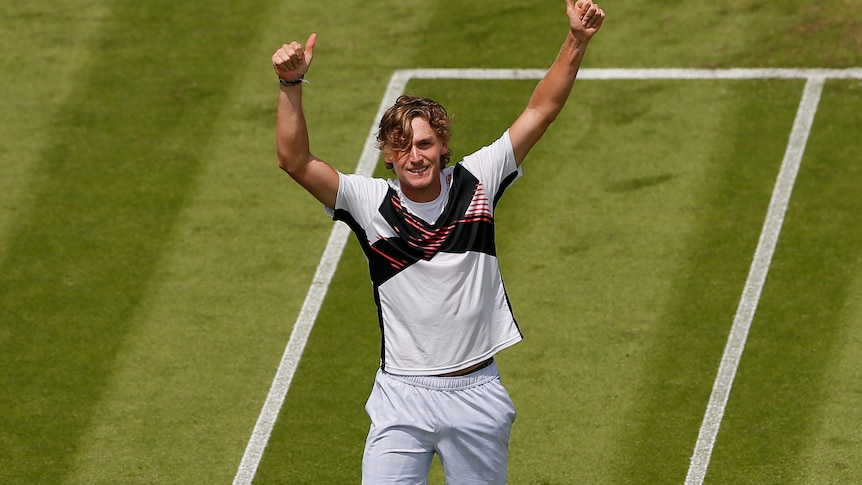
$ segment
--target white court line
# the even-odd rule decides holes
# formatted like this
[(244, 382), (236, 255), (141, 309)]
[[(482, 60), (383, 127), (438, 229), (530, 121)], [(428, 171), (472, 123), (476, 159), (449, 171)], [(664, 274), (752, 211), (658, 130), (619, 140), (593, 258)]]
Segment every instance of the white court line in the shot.
[(699, 485), (703, 483), (732, 385), (745, 345), (778, 240), (795, 181), (818, 106), (825, 81), (824, 77), (810, 77), (807, 82), (798, 109), (779, 174), (774, 187), (768, 210), (741, 299), (737, 310), (698, 436), (685, 483), (689, 485)]
[[(818, 69), (796, 68), (787, 69), (769, 68), (756, 69), (742, 68), (720, 69), (666, 69), (662, 68), (626, 69), (593, 68), (589, 69), (581, 69), (578, 74), (578, 80), (728, 80), (829, 78), (834, 79), (862, 79), (862, 68), (832, 69)], [(499, 80), (540, 79), (547, 71), (540, 69), (411, 69), (397, 72), (396, 75), (406, 75), (411, 79), (446, 79)]]
[[(347, 226), (335, 223), (275, 376), (233, 481), (235, 485), (251, 485), (286, 395), (349, 234)], [(584, 80), (636, 80), (659, 79), (677, 80), (692, 79), (762, 79), (766, 78), (809, 79), (806, 89), (807, 94), (814, 78), (820, 90), (826, 78), (862, 79), (862, 68), (833, 70), (817, 69), (723, 69), (715, 70), (693, 69), (581, 69), (577, 78)], [(547, 71), (536, 69), (413, 69), (397, 71), (392, 75), (367, 138), (355, 172), (359, 174), (371, 175), (379, 157), (375, 145), (377, 125), (383, 113), (404, 90), (410, 79), (472, 79), (481, 80), (504, 79), (540, 79)], [(726, 396), (723, 402), (718, 402), (712, 413), (708, 409), (704, 424), (709, 417), (710, 427), (716, 431), (711, 436), (701, 431), (705, 438), (703, 447), (698, 437), (698, 449), (707, 450), (704, 457), (696, 450), (691, 462), (705, 473), (715, 436), (723, 414)], [(722, 389), (729, 390), (747, 333), (741, 336), (741, 345), (734, 344), (740, 354), (728, 356), (737, 361), (731, 367), (730, 381)], [(728, 343), (740, 340), (732, 331)]]

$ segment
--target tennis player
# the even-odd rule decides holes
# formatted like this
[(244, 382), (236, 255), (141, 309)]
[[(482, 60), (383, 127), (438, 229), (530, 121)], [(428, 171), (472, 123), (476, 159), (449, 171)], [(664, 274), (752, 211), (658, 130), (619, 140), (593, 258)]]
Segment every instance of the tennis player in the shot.
[(560, 112), (568, 98), (589, 41), (601, 27), (606, 14), (590, 0), (566, 0), (567, 34), (555, 61), (535, 89), (525, 110), (498, 139), (450, 166), (450, 117), (441, 104), (428, 98), (403, 95), (382, 116), (376, 142), (394, 178), (388, 180), (338, 172), (310, 151), (307, 127), (302, 108), (302, 86), (313, 59), (317, 35), (312, 33), (304, 45), (295, 42), (281, 46), (271, 58), (280, 84), (276, 131), (279, 166), (321, 202), (332, 219), (345, 222), (354, 232), (368, 260), (381, 336), (380, 366), (365, 408), (371, 420), (362, 463), (362, 482), (369, 485), (426, 483), (433, 456), (439, 454), (448, 484), (501, 484), (506, 482), (508, 443), (516, 413), (493, 358), (496, 353), (519, 342), (523, 337), (512, 312), (497, 262), (494, 234), (494, 212), (497, 201), (521, 173), (521, 163)]

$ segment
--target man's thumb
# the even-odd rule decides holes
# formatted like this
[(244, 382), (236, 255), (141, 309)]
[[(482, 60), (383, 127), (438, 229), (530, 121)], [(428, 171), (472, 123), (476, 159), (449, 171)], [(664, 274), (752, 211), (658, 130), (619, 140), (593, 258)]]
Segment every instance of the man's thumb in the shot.
[(307, 54), (313, 54), (313, 50), (316, 43), (317, 35), (316, 33), (312, 33), (309, 37), (306, 43), (305, 50)]

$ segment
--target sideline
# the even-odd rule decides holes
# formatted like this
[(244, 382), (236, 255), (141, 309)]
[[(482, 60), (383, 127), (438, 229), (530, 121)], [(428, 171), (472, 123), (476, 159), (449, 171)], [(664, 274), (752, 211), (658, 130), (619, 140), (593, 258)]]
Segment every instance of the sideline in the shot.
[[(686, 479), (686, 485), (697, 485), (703, 482), (729, 394), (771, 260), (822, 90), (826, 79), (862, 79), (862, 68), (833, 69), (594, 69), (582, 68), (577, 76), (579, 80), (700, 80), (807, 79), (805, 90), (797, 115), (749, 275), (712, 391)], [(233, 485), (250, 485), (254, 478), (300, 359), (349, 235), (349, 229), (343, 224), (335, 224), (278, 367), (277, 371), (248, 443), (234, 479)], [(540, 80), (547, 70), (539, 69), (409, 69), (394, 72), (387, 86), (354, 173), (370, 176), (379, 157), (375, 145), (377, 125), (383, 113), (404, 91), (410, 79)]]
[(825, 77), (818, 76), (808, 78), (797, 112), (780, 170), (773, 190), (771, 199), (759, 240), (714, 384), (705, 415), (703, 419), (686, 479), (686, 485), (699, 485), (703, 483), (735, 375), (737, 370), (777, 243), (785, 215), (817, 109), (825, 82)]
[[(351, 230), (344, 224), (334, 224), (326, 246), (280, 362), (265, 402), (255, 425), (233, 482), (234, 485), (251, 485), (274, 426), (283, 404), (305, 346), (324, 299)], [(394, 103), (398, 96), (403, 93), (409, 78), (396, 72), (391, 78), (386, 91), (382, 99), (354, 173), (371, 176), (378, 158), (378, 152), (376, 148), (376, 129), (385, 110)]]

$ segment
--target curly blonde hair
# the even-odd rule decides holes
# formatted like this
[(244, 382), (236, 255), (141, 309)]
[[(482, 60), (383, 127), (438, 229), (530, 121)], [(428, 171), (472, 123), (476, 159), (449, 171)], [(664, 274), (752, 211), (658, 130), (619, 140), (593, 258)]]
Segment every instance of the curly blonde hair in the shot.
[[(387, 169), (392, 170), (392, 160), (397, 153), (409, 150), (413, 140), (412, 119), (419, 117), (426, 120), (442, 142), (447, 143), (451, 137), (451, 119), (443, 106), (439, 103), (429, 98), (406, 95), (401, 95), (396, 101), (384, 114), (381, 119), (378, 130), (376, 146), (383, 154)], [(444, 168), (450, 162), (450, 150), (441, 155), (441, 164)]]

